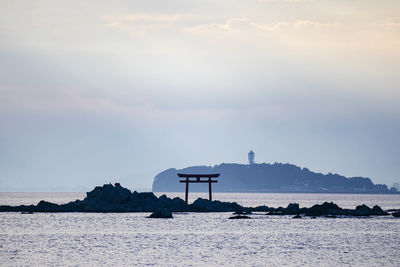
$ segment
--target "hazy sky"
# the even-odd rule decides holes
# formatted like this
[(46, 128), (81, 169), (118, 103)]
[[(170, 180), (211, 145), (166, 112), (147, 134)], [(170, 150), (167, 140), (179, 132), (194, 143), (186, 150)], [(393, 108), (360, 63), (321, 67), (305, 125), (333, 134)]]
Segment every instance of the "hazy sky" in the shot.
[(315, 0), (117, 1), (14, 1), (1, 0), (0, 6), (0, 190), (77, 190), (117, 181), (131, 188), (150, 188), (155, 174), (170, 167), (181, 168), (193, 165), (212, 165), (228, 162), (247, 163), (247, 151), (254, 149), (257, 162), (288, 162), (318, 172), (370, 177), (376, 183), (390, 184), (400, 180), (400, 0)]

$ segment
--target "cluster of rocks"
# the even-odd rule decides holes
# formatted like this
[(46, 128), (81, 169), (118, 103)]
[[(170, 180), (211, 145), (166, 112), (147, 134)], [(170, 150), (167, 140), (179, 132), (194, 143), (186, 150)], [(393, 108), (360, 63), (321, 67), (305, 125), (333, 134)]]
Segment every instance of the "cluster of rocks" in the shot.
[(381, 216), (390, 215), (389, 213), (383, 210), (378, 206), (376, 205), (372, 208), (367, 207), (369, 206), (363, 205), (357, 206), (356, 209), (342, 209), (336, 204), (332, 202), (325, 202), (322, 204), (317, 204), (309, 208), (300, 208), (298, 203), (291, 203), (285, 208), (280, 207), (275, 209), (276, 208), (270, 208), (267, 214), (270, 215), (298, 215), (302, 214), (306, 216), (329, 216), (327, 215), (336, 216)]
[[(0, 212), (21, 212), (25, 213), (42, 212), (154, 212), (149, 218), (172, 218), (172, 212), (235, 212), (235, 216), (230, 218), (235, 219), (249, 218), (247, 215), (253, 212), (266, 212), (267, 215), (295, 215), (298, 219), (300, 215), (309, 216), (381, 216), (390, 215), (390, 213), (383, 211), (378, 205), (371, 208), (365, 205), (356, 206), (356, 209), (343, 209), (334, 203), (330, 202), (315, 205), (309, 208), (300, 208), (299, 204), (293, 203), (289, 204), (286, 208), (274, 208), (266, 206), (260, 206), (251, 208), (242, 206), (234, 202), (209, 201), (205, 199), (199, 198), (191, 204), (187, 204), (184, 200), (177, 198), (171, 199), (164, 195), (158, 198), (152, 193), (143, 193), (133, 192), (119, 185), (106, 184), (97, 187), (87, 194), (84, 200), (78, 200), (60, 205), (44, 201), (40, 201), (37, 205), (0, 206)], [(400, 216), (400, 210), (392, 210), (392, 215), (396, 217)]]
[(37, 212), (152, 212), (158, 210), (166, 209), (172, 212), (230, 212), (244, 209), (243, 207), (234, 202), (211, 201), (199, 198), (189, 205), (182, 199), (177, 197), (172, 199), (164, 195), (158, 198), (152, 193), (143, 193), (133, 192), (119, 185), (105, 184), (106, 185), (96, 187), (90, 192), (88, 192), (84, 200), (78, 200), (60, 205), (41, 200), (37, 205), (4, 206), (0, 206), (0, 212), (22, 212), (26, 213)]

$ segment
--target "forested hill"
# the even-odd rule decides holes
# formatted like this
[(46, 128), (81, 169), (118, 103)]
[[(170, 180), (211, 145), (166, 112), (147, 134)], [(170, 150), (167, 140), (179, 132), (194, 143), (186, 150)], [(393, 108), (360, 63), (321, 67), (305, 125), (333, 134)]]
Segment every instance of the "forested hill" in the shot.
[[(278, 163), (272, 164), (263, 163), (250, 165), (222, 163), (213, 167), (209, 166), (194, 166), (178, 170), (172, 168), (159, 173), (154, 179), (152, 192), (177, 192), (184, 191), (184, 184), (179, 182), (178, 173), (189, 173), (193, 174), (214, 173), (220, 173), (221, 175), (218, 179), (218, 183), (213, 184), (213, 191), (220, 192), (339, 192), (362, 193), (390, 193), (386, 185), (378, 184), (374, 184), (369, 178), (359, 177), (353, 177), (349, 178), (336, 174), (325, 174), (313, 172), (306, 168), (301, 168), (295, 165)], [(208, 184), (190, 184), (190, 191), (208, 191)]]

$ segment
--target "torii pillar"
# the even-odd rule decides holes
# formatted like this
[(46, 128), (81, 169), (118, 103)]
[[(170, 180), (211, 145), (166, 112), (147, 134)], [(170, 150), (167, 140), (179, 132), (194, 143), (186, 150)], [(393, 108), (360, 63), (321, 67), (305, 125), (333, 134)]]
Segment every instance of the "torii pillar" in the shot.
[[(209, 185), (209, 200), (212, 201), (212, 183), (216, 183), (219, 181), (211, 179), (213, 178), (217, 178), (221, 175), (219, 173), (215, 174), (186, 174), (178, 173), (177, 175), (181, 178), (185, 178), (185, 180), (180, 180), (180, 183), (186, 183), (185, 195), (185, 199), (186, 203), (188, 203), (188, 199), (189, 183), (208, 183)], [(207, 179), (201, 179), (203, 178), (209, 178)]]

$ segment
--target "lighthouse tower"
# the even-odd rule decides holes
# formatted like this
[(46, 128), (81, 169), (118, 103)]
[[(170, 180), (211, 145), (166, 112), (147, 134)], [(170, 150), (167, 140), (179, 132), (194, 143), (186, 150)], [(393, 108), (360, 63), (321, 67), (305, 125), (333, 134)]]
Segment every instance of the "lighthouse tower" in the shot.
[(255, 154), (252, 150), (248, 153), (248, 157), (249, 165), (254, 165), (254, 162)]

